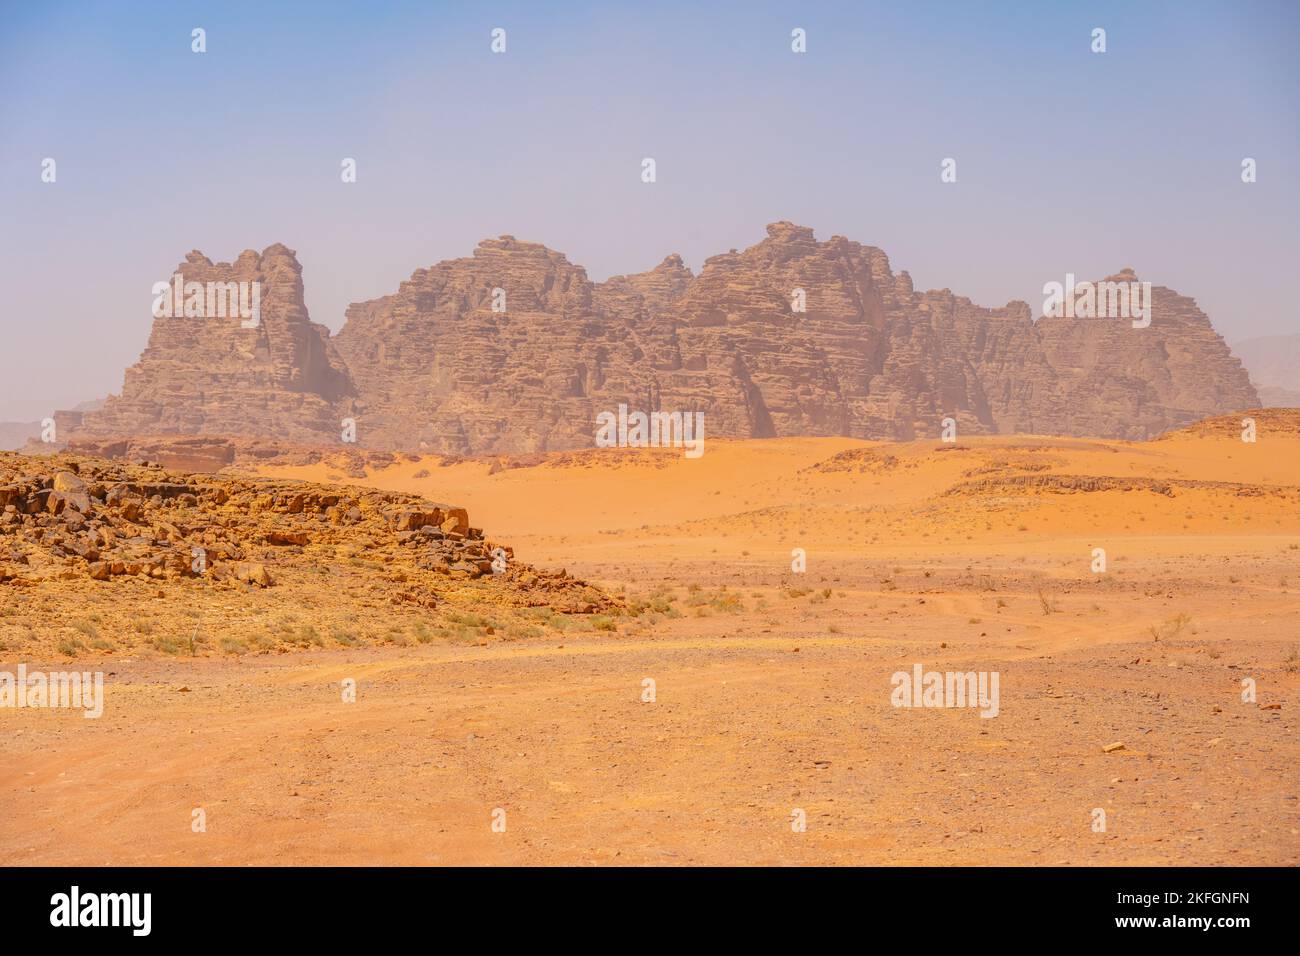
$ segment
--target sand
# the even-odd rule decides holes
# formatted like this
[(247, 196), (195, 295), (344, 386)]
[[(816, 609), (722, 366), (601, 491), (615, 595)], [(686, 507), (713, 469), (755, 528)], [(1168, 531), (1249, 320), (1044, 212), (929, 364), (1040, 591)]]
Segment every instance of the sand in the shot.
[[(514, 546), (517, 559), (582, 576), (643, 606), (607, 630), (542, 628), (537, 636), (198, 658), (144, 652), (78, 659), (77, 668), (106, 670), (106, 715), (0, 709), (0, 834), (15, 864), (1294, 864), (1300, 857), (1300, 757), (1295, 718), (1300, 702), (1300, 433), (1295, 412), (1261, 420), (1259, 441), (1244, 444), (1228, 422), (1141, 444), (1029, 436), (896, 444), (834, 439), (712, 441), (697, 461), (673, 451), (605, 450), (551, 455), (531, 464), (421, 459), (345, 480), (328, 466), (268, 469), (272, 475), (412, 491), (468, 507), (472, 523)], [(997, 717), (970, 707), (893, 707), (891, 677), (922, 669), (999, 675)], [(310, 620), (311, 601), (288, 590), (281, 598)], [(806, 571), (792, 571), (793, 549), (804, 550)], [(343, 701), (343, 681), (356, 681), (356, 701)]]

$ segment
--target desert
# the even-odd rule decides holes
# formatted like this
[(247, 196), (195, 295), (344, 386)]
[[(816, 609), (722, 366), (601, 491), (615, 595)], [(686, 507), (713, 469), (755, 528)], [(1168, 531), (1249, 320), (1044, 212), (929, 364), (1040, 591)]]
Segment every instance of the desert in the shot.
[[(463, 458), (423, 454), (244, 458), (202, 474), (74, 454), (0, 456), (5, 486), (41, 508), (7, 506), (0, 527), (0, 669), (104, 671), (104, 717), (93, 721), (72, 710), (1, 708), (0, 833), (15, 864), (643, 864), (1292, 865), (1300, 850), (1295, 716), (1300, 688), (1300, 412), (1260, 409), (1208, 419), (1148, 441), (1021, 435), (897, 442), (828, 437), (710, 439), (698, 460), (673, 449), (608, 448)], [(894, 707), (892, 675), (924, 671), (998, 674), (999, 712), (989, 719), (972, 707)], [(79, 554), (64, 519), (108, 533), (123, 555)], [(504, 573), (491, 568), (493, 549), (508, 555)], [(194, 573), (193, 548), (203, 547), (208, 565)]]
[(101, 4), (10, 4), (0, 22), (0, 290), (0, 845), (0, 921), (25, 941), (151, 937), (175, 945), (400, 946), (447, 924), (558, 943), (629, 936), (772, 946), (934, 925), (944, 940), (1043, 943), (1181, 929), (1222, 942), (1287, 931), (1300, 846), (1300, 340), (1293, 276), (1300, 245), (1300, 151), (1295, 144), (1300, 4), (1193, 3), (631, 3)]

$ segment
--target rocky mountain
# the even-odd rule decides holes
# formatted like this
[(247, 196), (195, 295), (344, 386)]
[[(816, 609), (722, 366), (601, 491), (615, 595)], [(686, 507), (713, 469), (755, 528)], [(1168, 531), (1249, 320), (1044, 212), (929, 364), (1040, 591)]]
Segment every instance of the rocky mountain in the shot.
[[(255, 326), (227, 304), (220, 316), (205, 304), (203, 316), (156, 316), (147, 346), (137, 364), (126, 370), (121, 396), (110, 396), (100, 411), (57, 413), (55, 419), (59, 437), (129, 437), (168, 434), (195, 435), (268, 436), (307, 441), (338, 440), (340, 411), (347, 407), (352, 385), (346, 369), (333, 352), (327, 327), (311, 322), (303, 301), (302, 269), (293, 251), (277, 243), (259, 254), (248, 249), (233, 263), (216, 263), (194, 250), (175, 268), (183, 283), (197, 283), (206, 290), (214, 284), (258, 283), (259, 314)], [(182, 312), (179, 301), (172, 312)]]
[[(1134, 328), (1128, 319), (1044, 317), (1035, 321), (1026, 302), (988, 309), (946, 290), (917, 292), (907, 272), (894, 272), (884, 251), (837, 236), (818, 242), (811, 229), (780, 221), (757, 246), (709, 258), (696, 276), (674, 254), (651, 271), (592, 283), (584, 269), (547, 247), (506, 236), (480, 243), (471, 256), (418, 270), (391, 295), (350, 306), (342, 330), (333, 338), (307, 317), (297, 257), (281, 244), (216, 266), (195, 251), (178, 270), (197, 281), (262, 278), (262, 328), (245, 330), (237, 319), (156, 318), (149, 347), (105, 409), (65, 423), (76, 438), (168, 434), (250, 436), (339, 444), (342, 418), (354, 418), (359, 446), (457, 454), (512, 453), (592, 446), (598, 413), (618, 410), (704, 412), (707, 437), (834, 436), (899, 439), (938, 436), (945, 416), (957, 420), (959, 435), (1030, 432), (1140, 439), (1204, 417), (1260, 404), (1246, 373), (1192, 299), (1155, 285), (1150, 327)], [(1138, 282), (1128, 270), (1110, 279)]]

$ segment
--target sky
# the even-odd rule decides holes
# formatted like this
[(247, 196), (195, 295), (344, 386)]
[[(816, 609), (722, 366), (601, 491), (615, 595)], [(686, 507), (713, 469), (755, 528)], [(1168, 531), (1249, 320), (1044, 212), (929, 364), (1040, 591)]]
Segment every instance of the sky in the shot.
[[(674, 251), (697, 273), (708, 256), (761, 241), (766, 223), (785, 219), (882, 248), (920, 289), (947, 288), (989, 307), (1020, 298), (1039, 310), (1044, 282), (1103, 277), (1124, 267), (1196, 299), (1228, 341), (1300, 331), (1293, 284), (1300, 256), (1300, 4), (1289, 2), (962, 3), (384, 2), (65, 3), (0, 3), (0, 420), (30, 420), (118, 390), (149, 337), (151, 292), (193, 248), (220, 262), (280, 241), (299, 253), (310, 316), (337, 332), (348, 304), (392, 293), (415, 269), (469, 254), (480, 240), (508, 233), (559, 250), (596, 280), (650, 269)], [(1257, 182), (1241, 182), (1242, 158), (1257, 160)], [(357, 182), (340, 181), (343, 158), (357, 160)], [(956, 159), (957, 182), (941, 183), (941, 161)], [(657, 182), (641, 182), (642, 158), (655, 158)], [(807, 53), (791, 52), (792, 29), (806, 30)], [(491, 52), (491, 30), (506, 30), (506, 52)], [(1093, 29), (1106, 29), (1106, 53), (1091, 52)], [(40, 181), (44, 158), (56, 159), (56, 182)], [(206, 53), (192, 52), (192, 29), (206, 30)]]

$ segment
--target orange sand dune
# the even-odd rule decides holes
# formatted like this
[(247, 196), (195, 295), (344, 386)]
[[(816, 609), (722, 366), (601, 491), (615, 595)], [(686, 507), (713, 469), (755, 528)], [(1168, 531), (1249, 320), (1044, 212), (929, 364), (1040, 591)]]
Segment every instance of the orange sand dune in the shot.
[[(775, 560), (795, 546), (818, 552), (853, 552), (872, 557), (1011, 549), (1048, 553), (1077, 552), (1083, 544), (1123, 541), (1126, 549), (1155, 553), (1180, 553), (1188, 538), (1201, 538), (1209, 552), (1251, 548), (1267, 538), (1300, 533), (1300, 430), (1271, 434), (1266, 425), (1253, 445), (1228, 436), (1202, 437), (1180, 432), (1162, 441), (1139, 443), (1024, 436), (902, 443), (806, 438), (708, 442), (706, 454), (693, 461), (672, 450), (609, 450), (552, 454), (543, 464), (495, 470), (492, 459), (443, 464), (435, 457), (370, 471), (361, 483), (465, 504), (475, 522), (517, 545), (521, 557), (535, 561), (579, 561), (584, 567), (606, 561), (716, 556), (746, 564), (744, 551)], [(1176, 484), (1168, 495), (1161, 489), (1058, 493), (1013, 482), (1048, 476), (1100, 477)], [(268, 474), (324, 482), (334, 473), (327, 465), (263, 470)]]

